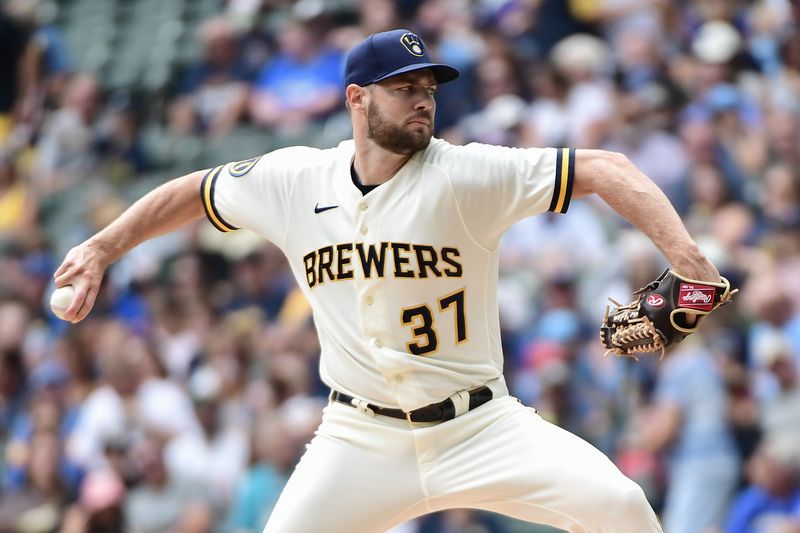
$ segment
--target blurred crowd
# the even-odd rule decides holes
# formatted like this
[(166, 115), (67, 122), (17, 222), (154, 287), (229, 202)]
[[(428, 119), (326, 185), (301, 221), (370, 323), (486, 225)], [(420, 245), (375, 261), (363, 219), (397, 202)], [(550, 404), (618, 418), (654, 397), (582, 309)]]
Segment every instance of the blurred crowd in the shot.
[[(551, 420), (598, 446), (643, 487), (669, 533), (799, 533), (800, 520), (800, 6), (789, 0), (265, 0), (219, 0), (219, 13), (196, 27), (199, 55), (176, 69), (165, 91), (110, 90), (99, 73), (78, 69), (57, 14), (74, 1), (3, 0), (0, 21), (0, 532), (259, 532), (319, 420), (328, 392), (317, 376), (319, 349), (310, 314), (280, 251), (246, 232), (222, 236), (205, 221), (137, 247), (109, 270), (93, 313), (77, 326), (58, 321), (47, 308), (53, 272), (67, 250), (107, 224), (146, 189), (182, 173), (296, 143), (328, 146), (350, 135), (341, 80), (343, 54), (366, 34), (404, 26), (424, 37), (436, 59), (458, 66), (463, 76), (437, 93), (437, 135), (452, 142), (609, 149), (624, 153), (666, 192), (700, 246), (741, 293), (665, 358), (621, 359), (604, 355), (596, 334), (608, 295), (621, 302), (668, 266), (652, 243), (596, 199), (574, 201), (567, 216), (544, 214), (511, 227), (502, 244), (499, 294), (507, 377), (513, 394)], [(397, 528), (402, 533), (546, 531), (497, 516), (465, 510), (437, 514)]]

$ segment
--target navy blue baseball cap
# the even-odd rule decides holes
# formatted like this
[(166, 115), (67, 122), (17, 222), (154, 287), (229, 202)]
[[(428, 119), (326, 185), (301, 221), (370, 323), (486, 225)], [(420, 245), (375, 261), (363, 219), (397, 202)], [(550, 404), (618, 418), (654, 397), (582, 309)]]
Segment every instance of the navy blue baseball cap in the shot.
[(396, 75), (430, 67), (437, 82), (444, 83), (454, 80), (459, 76), (459, 71), (452, 66), (431, 62), (426, 46), (420, 37), (407, 29), (398, 29), (371, 35), (355, 46), (347, 55), (344, 77), (345, 86), (352, 84), (363, 86), (378, 82)]

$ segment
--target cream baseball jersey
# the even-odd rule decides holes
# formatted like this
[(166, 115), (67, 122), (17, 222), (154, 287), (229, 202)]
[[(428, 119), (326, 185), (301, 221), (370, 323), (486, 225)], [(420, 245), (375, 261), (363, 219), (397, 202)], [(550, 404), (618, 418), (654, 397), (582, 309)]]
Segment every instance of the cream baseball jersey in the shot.
[(458, 146), (433, 138), (428, 147), (414, 155), (390, 180), (364, 195), (352, 183), (350, 169), (355, 152), (352, 139), (328, 150), (300, 147), (281, 149), (260, 157), (214, 168), (204, 177), (201, 194), (208, 218), (221, 232), (246, 228), (272, 241), (285, 252), (297, 281), (311, 304), (321, 346), (320, 374), (324, 383), (335, 389), (371, 403), (410, 411), (497, 379), (503, 385), (501, 343), (496, 289), (498, 270), (497, 247), (502, 233), (517, 220), (545, 211), (567, 212), (574, 173), (574, 149), (522, 149), (474, 144)]

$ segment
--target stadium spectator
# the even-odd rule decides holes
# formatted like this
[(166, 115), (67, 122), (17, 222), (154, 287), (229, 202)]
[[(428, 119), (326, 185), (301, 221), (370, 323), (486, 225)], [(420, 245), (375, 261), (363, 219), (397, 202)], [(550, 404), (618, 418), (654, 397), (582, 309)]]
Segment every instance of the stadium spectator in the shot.
[(189, 66), (180, 85), (178, 95), (171, 105), (169, 112), (170, 131), (177, 135), (186, 135), (192, 133), (200, 133), (212, 139), (219, 139), (229, 132), (239, 121), (245, 111), (248, 94), (248, 85), (252, 80), (252, 76), (242, 58), (240, 40), (231, 22), (226, 18), (219, 16), (207, 20), (198, 30), (197, 38), (200, 42), (203, 52), (202, 57), (193, 64)]
[(86, 398), (81, 405), (77, 420), (67, 440), (67, 456), (86, 471), (109, 467), (109, 462), (105, 453), (108, 445), (115, 443), (133, 444), (140, 435), (139, 410), (136, 404), (136, 394), (141, 382), (136, 354), (125, 351), (125, 341), (128, 334), (119, 322), (108, 321), (100, 326), (92, 350), (98, 364), (101, 378), (97, 386)]
[(187, 533), (202, 533), (210, 530), (212, 523), (212, 513), (205, 501), (204, 487), (200, 485), (180, 482), (168, 473), (164, 463), (164, 446), (155, 438), (150, 438), (141, 442), (133, 451), (134, 460), (140, 477), (138, 482), (125, 496), (125, 530), (137, 533), (158, 533), (166, 531), (179, 531)]
[(40, 431), (33, 435), (25, 457), (25, 483), (16, 489), (5, 492), (0, 500), (0, 531), (23, 531), (33, 533), (44, 533), (57, 530), (66, 505), (70, 503), (71, 496), (60, 475), (61, 442), (57, 433), (46, 431)]
[(800, 383), (798, 379), (797, 363), (792, 356), (792, 350), (788, 340), (781, 334), (777, 332), (763, 333), (754, 346), (754, 355), (758, 362), (759, 366), (768, 370), (777, 385), (777, 389), (773, 397), (764, 399), (761, 409), (761, 425), (766, 440), (780, 433), (793, 433), (798, 446), (800, 446)]
[(793, 168), (786, 162), (776, 162), (766, 167), (763, 173), (762, 187), (758, 204), (760, 208), (760, 222), (765, 226), (764, 230), (772, 230), (777, 231), (795, 229), (800, 228), (800, 177), (797, 169)]
[(327, 47), (323, 35), (317, 34), (311, 23), (298, 20), (288, 20), (281, 28), (278, 35), (279, 48), (274, 56), (264, 67), (255, 80), (249, 105), (251, 119), (257, 124), (288, 133), (301, 133), (310, 124), (327, 116), (342, 105), (342, 92), (341, 81), (342, 59), (341, 52)]
[(141, 381), (137, 391), (136, 403), (138, 411), (138, 422), (144, 433), (167, 440), (185, 434), (199, 434), (201, 430), (190, 397), (178, 382), (167, 379), (166, 370), (158, 358), (153, 344), (139, 336), (129, 336), (123, 341), (122, 348), (133, 360)]
[(670, 189), (670, 196), (676, 208), (683, 215), (689, 214), (694, 209), (704, 223), (710, 212), (702, 206), (710, 207), (720, 205), (730, 199), (737, 200), (741, 198), (745, 179), (741, 169), (730, 152), (720, 142), (709, 119), (704, 115), (693, 116), (691, 111), (687, 111), (679, 126), (679, 133), (689, 160), (685, 173)]
[(245, 470), (250, 454), (249, 441), (243, 428), (223, 414), (223, 381), (217, 371), (208, 365), (195, 370), (190, 379), (189, 388), (201, 429), (200, 433), (184, 432), (167, 443), (164, 452), (164, 460), (168, 475), (177, 482), (202, 487), (207, 491), (206, 498), (218, 527), (222, 525), (232, 500), (237, 482)]
[(228, 521), (231, 533), (257, 533), (262, 530), (280, 494), (297, 459), (295, 447), (279, 419), (265, 417), (257, 422), (253, 437), (251, 464), (238, 482)]
[(796, 528), (790, 530), (789, 525), (797, 526), (800, 521), (800, 463), (800, 441), (794, 436), (786, 434), (778, 434), (766, 438), (746, 467), (750, 485), (738, 494), (731, 506), (725, 527), (725, 533), (744, 533), (788, 531), (796, 531)]
[(152, 156), (142, 142), (140, 134), (140, 130), (143, 112), (140, 105), (134, 102), (129, 95), (119, 94), (112, 97), (102, 117), (99, 121), (95, 144), (98, 160), (98, 173), (107, 177), (108, 181), (117, 184), (121, 184), (134, 181), (140, 176), (151, 169), (153, 165)]
[(698, 533), (722, 526), (728, 504), (738, 480), (738, 456), (727, 419), (724, 383), (719, 369), (708, 350), (695, 338), (673, 351), (660, 369), (652, 406), (647, 411), (643, 427), (639, 428), (639, 445), (648, 450), (666, 453), (668, 484), (663, 511), (664, 528), (671, 533)]
[[(672, 130), (674, 123), (674, 114), (671, 110), (675, 103), (674, 88), (658, 80), (644, 80), (635, 82), (630, 88), (624, 85), (617, 90), (615, 123), (604, 143), (604, 148), (624, 153), (656, 183), (663, 189), (670, 190), (678, 185), (685, 176), (689, 163), (685, 147)], [(671, 165), (664, 165), (662, 161), (670, 161)]]
[(58, 12), (58, 7), (54, 0), (14, 0), (8, 3), (18, 19), (23, 21), (30, 31), (30, 40), (25, 56), (26, 63), (23, 78), (26, 88), (17, 113), (17, 122), (33, 129), (39, 125), (47, 109), (64, 89), (66, 83), (73, 70), (72, 60), (62, 30), (54, 23)]
[(100, 105), (101, 90), (96, 79), (90, 75), (82, 74), (76, 76), (69, 81), (63, 94), (59, 109), (45, 119), (38, 145), (38, 154), (35, 172), (35, 186), (44, 198), (68, 187), (84, 182), (92, 175), (98, 161), (94, 151), (96, 138), (95, 121)]
[(532, 101), (523, 119), (520, 143), (525, 146), (552, 146), (565, 144), (568, 132), (568, 111), (566, 105), (566, 100), (569, 87), (569, 81), (550, 63), (544, 63), (532, 69), (527, 77)]
[(782, 161), (795, 167), (800, 163), (800, 104), (796, 97), (791, 105), (769, 108), (767, 119), (767, 136), (770, 149), (769, 157), (773, 160)]
[(614, 107), (613, 103), (614, 95), (609, 78), (611, 71), (611, 60), (610, 49), (602, 40), (587, 34), (576, 34), (565, 38), (557, 43), (551, 52), (550, 58), (554, 66), (569, 84), (566, 100), (568, 130), (566, 140), (570, 146), (581, 147), (599, 146), (607, 136)]
[[(64, 366), (55, 360), (47, 360), (40, 363), (31, 371), (27, 386), (27, 395), (26, 400), (29, 408), (19, 416), (9, 435), (7, 461), (3, 479), (3, 486), (7, 488), (18, 489), (25, 485), (30, 465), (26, 459), (32, 452), (36, 436), (42, 434), (53, 434), (58, 441), (69, 434), (75, 423), (78, 411), (77, 406), (67, 395), (67, 384), (70, 377)], [(59, 449), (59, 459), (58, 470), (63, 488), (68, 491), (76, 491), (83, 473), (79, 467), (65, 458)]]

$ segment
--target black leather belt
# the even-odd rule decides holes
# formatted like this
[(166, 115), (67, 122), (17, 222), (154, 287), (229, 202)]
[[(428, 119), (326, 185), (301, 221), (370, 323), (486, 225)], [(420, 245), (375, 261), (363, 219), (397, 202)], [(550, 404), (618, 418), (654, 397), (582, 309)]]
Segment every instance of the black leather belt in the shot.
[[(432, 404), (407, 412), (400, 409), (387, 408), (368, 403), (366, 406), (375, 413), (382, 415), (400, 419), (405, 419), (411, 422), (441, 422), (453, 419), (456, 415), (455, 405), (450, 397), (440, 402)], [(469, 391), (469, 402), (468, 411), (476, 408), (492, 399), (493, 394), (490, 388), (486, 386), (482, 386)], [(330, 399), (353, 407), (358, 407), (353, 403), (354, 397), (332, 389)]]

